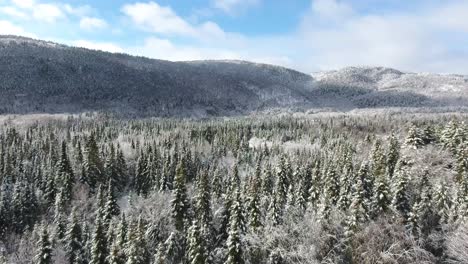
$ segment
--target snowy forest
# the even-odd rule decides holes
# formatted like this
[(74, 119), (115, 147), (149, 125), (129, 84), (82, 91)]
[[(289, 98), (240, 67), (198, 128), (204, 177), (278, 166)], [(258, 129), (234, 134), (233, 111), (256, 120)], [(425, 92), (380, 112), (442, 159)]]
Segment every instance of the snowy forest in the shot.
[(201, 264), (290, 263), (468, 263), (468, 114), (400, 113), (358, 114), (320, 113), (316, 114), (287, 114), (201, 120), (179, 119), (121, 119), (102, 114), (84, 114), (44, 120), (33, 118), (27, 122), (18, 122), (13, 118), (0, 119), (0, 263), (140, 264), (179, 263)]

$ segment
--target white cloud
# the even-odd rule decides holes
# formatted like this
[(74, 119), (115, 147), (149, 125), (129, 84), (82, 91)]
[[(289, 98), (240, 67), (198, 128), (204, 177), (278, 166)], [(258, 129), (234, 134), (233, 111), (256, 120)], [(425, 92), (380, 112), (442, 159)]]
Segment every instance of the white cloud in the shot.
[[(237, 48), (222, 44), (218, 46), (209, 47), (202, 45), (191, 45), (177, 44), (167, 39), (151, 37), (146, 39), (143, 45), (129, 48), (125, 50), (131, 54), (152, 58), (173, 61), (181, 61), (204, 60), (210, 59), (215, 60), (247, 60), (262, 63), (274, 64), (278, 65), (291, 66), (291, 61), (289, 57), (285, 56), (277, 56), (257, 51)], [(261, 42), (257, 42), (258, 45)], [(253, 42), (249, 44), (254, 44)]]
[(30, 37), (35, 37), (35, 35), (28, 32), (21, 27), (13, 24), (11, 22), (3, 20), (0, 20), (0, 35), (16, 35)]
[(128, 49), (130, 53), (142, 56), (159, 59), (175, 61), (203, 60), (208, 58), (211, 59), (240, 59), (240, 55), (228, 50), (213, 48), (205, 48), (197, 46), (183, 45), (174, 44), (171, 40), (152, 37), (145, 40), (145, 43), (141, 46)]
[(75, 46), (94, 50), (98, 50), (105, 51), (113, 53), (123, 53), (124, 49), (114, 43), (104, 42), (95, 42), (84, 40), (78, 40), (70, 43), (71, 45)]
[[(11, 0), (12, 6), (6, 7), (10, 15), (15, 15), (18, 17), (27, 18), (31, 17), (38, 21), (43, 22), (50, 23), (54, 23), (58, 20), (66, 17), (64, 12), (59, 4), (45, 3), (40, 3), (34, 0)], [(17, 8), (23, 9), (21, 11), (17, 10)]]
[(32, 8), (35, 4), (35, 0), (12, 0), (11, 2), (16, 6), (20, 8)]
[(350, 16), (353, 12), (352, 8), (342, 2), (338, 2), (337, 0), (316, 0), (312, 2), (312, 10), (318, 15), (322, 18), (327, 19), (336, 20), (340, 20)]
[(154, 2), (149, 2), (147, 3), (141, 3), (129, 4), (122, 7), (121, 11), (132, 20), (135, 25), (147, 31), (169, 36), (179, 36), (199, 39), (200, 40), (210, 40), (214, 38), (222, 38), (227, 37), (225, 33), (215, 22), (208, 21), (198, 24), (192, 24), (178, 15), (168, 6), (162, 6)]
[(179, 35), (194, 35), (196, 30), (192, 26), (179, 16), (169, 7), (160, 6), (160, 5), (154, 2), (150, 2), (146, 3), (141, 3), (129, 4), (122, 7), (122, 12), (132, 19), (135, 24), (148, 30), (157, 33)]
[(108, 27), (108, 25), (106, 21), (102, 19), (91, 17), (83, 17), (80, 21), (80, 28), (86, 30), (92, 30), (103, 29)]
[(65, 15), (59, 7), (53, 4), (37, 4), (32, 11), (32, 16), (36, 19), (43, 22), (52, 23), (56, 22), (57, 20), (65, 17)]
[(80, 17), (83, 17), (88, 15), (94, 12), (94, 10), (91, 6), (87, 5), (77, 6), (73, 6), (69, 4), (65, 4), (64, 6), (63, 4), (63, 9), (66, 13)]
[[(464, 18), (468, 12), (468, 5), (457, 1), (446, 2), (440, 6), (418, 10), (418, 12), (407, 13), (402, 11), (383, 14), (360, 14), (344, 1), (328, 0), (316, 0), (312, 2), (310, 11), (306, 14), (297, 33), (290, 38), (297, 40), (298, 46), (290, 47), (297, 50), (302, 58), (294, 57), (295, 65), (302, 70), (309, 71), (334, 69), (352, 65), (386, 66), (411, 71), (418, 71), (461, 72), (459, 60), (449, 54), (452, 52), (450, 40), (445, 38), (457, 35), (453, 31), (462, 31), (468, 29), (468, 23)], [(445, 61), (445, 68), (440, 68), (441, 61)], [(329, 23), (336, 20), (340, 20), (336, 23)], [(464, 64), (468, 66), (468, 62)]]
[(15, 7), (11, 6), (6, 6), (4, 7), (0, 7), (0, 13), (6, 14), (7, 15), (11, 17), (23, 19), (27, 19), (28, 17), (28, 15), (24, 12)]
[(252, 6), (258, 5), (261, 1), (262, 0), (213, 0), (213, 4), (215, 8), (219, 9), (227, 13), (232, 15), (236, 13), (240, 10), (242, 10)]

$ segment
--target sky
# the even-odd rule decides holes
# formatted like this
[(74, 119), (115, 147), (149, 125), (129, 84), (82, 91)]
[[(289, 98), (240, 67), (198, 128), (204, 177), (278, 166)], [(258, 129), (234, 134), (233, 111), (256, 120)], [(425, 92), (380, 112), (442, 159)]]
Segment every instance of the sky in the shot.
[(19, 35), (87, 48), (175, 61), (214, 59), (244, 60), (279, 65), (310, 73), (318, 71), (338, 69), (349, 66), (377, 66), (390, 67), (405, 71), (468, 74), (468, 0), (162, 0), (0, 0), (0, 34)]

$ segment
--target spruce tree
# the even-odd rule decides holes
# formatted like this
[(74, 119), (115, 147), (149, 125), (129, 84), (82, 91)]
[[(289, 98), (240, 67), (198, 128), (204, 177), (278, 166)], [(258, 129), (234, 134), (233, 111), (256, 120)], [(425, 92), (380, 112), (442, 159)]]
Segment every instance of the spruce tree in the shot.
[(372, 218), (376, 218), (383, 214), (387, 212), (391, 204), (391, 195), (388, 180), (385, 174), (380, 174), (376, 179), (373, 194), (372, 202), (371, 206), (372, 210)]
[(84, 264), (85, 262), (83, 254), (84, 248), (82, 237), (82, 229), (80, 224), (76, 216), (75, 210), (72, 210), (67, 228), (65, 235), (65, 251), (67, 259), (69, 264)]
[(68, 157), (66, 143), (62, 141), (61, 151), (61, 155), (59, 160), (57, 164), (57, 173), (55, 181), (59, 183), (60, 187), (62, 190), (62, 197), (67, 203), (71, 201), (74, 183), (74, 175), (72, 167)]
[(201, 233), (200, 227), (200, 223), (198, 221), (194, 221), (188, 231), (188, 263), (193, 264), (204, 264), (208, 263), (208, 259), (206, 250), (206, 246), (204, 242), (205, 241)]
[(186, 183), (186, 174), (185, 165), (182, 161), (178, 166), (176, 176), (174, 182), (173, 200), (171, 201), (172, 207), (172, 216), (174, 220), (174, 224), (176, 228), (179, 232), (184, 232), (184, 226), (187, 216), (189, 208), (189, 204), (187, 196)]
[(340, 192), (340, 181), (335, 169), (330, 167), (327, 171), (325, 181), (325, 191), (328, 198), (333, 205), (336, 205), (338, 201)]
[[(261, 190), (260, 179), (261, 175), (257, 172), (253, 179), (249, 190), (248, 199), (248, 203), (247, 208), (249, 219), (249, 226), (254, 230), (255, 230), (262, 226), (262, 212), (260, 206), (260, 196)], [(256, 170), (259, 171), (259, 169)], [(259, 167), (258, 165), (257, 168)]]
[(406, 172), (400, 165), (396, 172), (396, 176), (395, 183), (393, 189), (393, 194), (392, 205), (393, 209), (397, 212), (403, 221), (406, 221), (411, 210), (411, 207), (409, 193), (409, 180)]
[(229, 222), (229, 228), (227, 242), (227, 251), (228, 249), (227, 258), (225, 264), (241, 264), (245, 263), (243, 255), (243, 233), (244, 231), (241, 204), (239, 199), (240, 197), (240, 193), (237, 187), (235, 191), (236, 194), (230, 210), (231, 212)]
[(85, 150), (84, 164), (83, 165), (84, 175), (82, 175), (82, 182), (86, 183), (92, 190), (97, 187), (99, 183), (105, 182), (104, 171), (104, 167), (100, 155), (98, 146), (96, 142), (93, 132), (88, 139), (86, 143)]
[(105, 224), (108, 226), (112, 218), (112, 217), (116, 216), (120, 214), (120, 209), (117, 203), (116, 198), (114, 192), (113, 181), (109, 180), (108, 186), (106, 194), (106, 203), (105, 201), (103, 216)]
[(386, 156), (387, 158), (387, 163), (386, 161), (387, 168), (387, 172), (390, 178), (392, 178), (394, 174), (395, 170), (396, 167), (400, 157), (400, 144), (394, 133), (392, 133), (389, 140), (389, 146), (388, 151)]
[(144, 236), (142, 220), (140, 218), (137, 223), (133, 225), (129, 231), (128, 240), (126, 246), (126, 257), (127, 259), (125, 263), (128, 264), (149, 264), (149, 258), (147, 250), (146, 240)]
[(437, 212), (438, 215), (440, 219), (440, 223), (445, 224), (449, 224), (452, 208), (452, 199), (450, 195), (449, 190), (445, 181), (444, 181), (440, 183), (439, 183), (435, 193), (434, 194), (435, 205)]
[(63, 193), (63, 189), (61, 188), (57, 194), (54, 211), (54, 217), (55, 231), (55, 235), (58, 240), (62, 240), (65, 236), (66, 228), (65, 224), (64, 217), (66, 202), (64, 199)]
[(413, 124), (409, 129), (407, 137), (405, 143), (406, 145), (415, 148), (413, 149), (417, 149), (423, 146), (424, 144), (424, 142), (422, 138), (421, 131)]
[(95, 224), (95, 228), (92, 239), (91, 246), (91, 259), (90, 264), (106, 264), (106, 259), (108, 256), (108, 252), (105, 227), (103, 223), (103, 220), (99, 217), (97, 217)]
[(51, 264), (52, 262), (52, 245), (47, 227), (43, 224), (40, 228), (40, 236), (38, 241), (36, 244), (36, 253), (34, 259), (34, 263), (37, 264)]

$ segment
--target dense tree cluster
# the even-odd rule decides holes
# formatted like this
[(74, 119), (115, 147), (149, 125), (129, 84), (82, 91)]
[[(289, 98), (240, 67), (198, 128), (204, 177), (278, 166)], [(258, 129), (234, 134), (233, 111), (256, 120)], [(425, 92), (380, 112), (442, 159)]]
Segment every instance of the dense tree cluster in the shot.
[(159, 263), (392, 263), (464, 263), (468, 261), (462, 248), (468, 248), (468, 127), (465, 116), (423, 115), (418, 117), (403, 115), (355, 116), (318, 114), (301, 116), (269, 116), (200, 121), (165, 119), (123, 120), (98, 115), (71, 117), (64, 121), (39, 121), (32, 124), (4, 123), (0, 128), (0, 263), (146, 264)]

